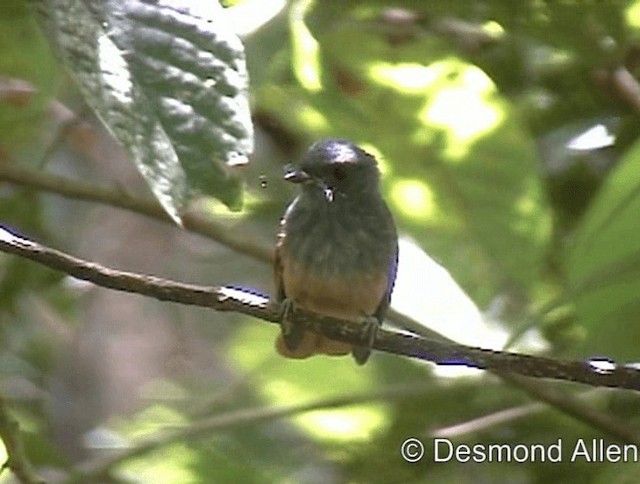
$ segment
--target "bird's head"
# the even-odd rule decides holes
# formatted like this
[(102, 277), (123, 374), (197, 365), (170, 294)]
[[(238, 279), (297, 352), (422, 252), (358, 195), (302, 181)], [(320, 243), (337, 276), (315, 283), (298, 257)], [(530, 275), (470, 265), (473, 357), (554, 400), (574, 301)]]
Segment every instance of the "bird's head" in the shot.
[(331, 202), (341, 197), (352, 198), (361, 195), (379, 194), (379, 172), (375, 158), (354, 144), (344, 139), (327, 139), (314, 143), (300, 163), (287, 165), (284, 178), (288, 181), (301, 184), (304, 192), (322, 195), (326, 201)]

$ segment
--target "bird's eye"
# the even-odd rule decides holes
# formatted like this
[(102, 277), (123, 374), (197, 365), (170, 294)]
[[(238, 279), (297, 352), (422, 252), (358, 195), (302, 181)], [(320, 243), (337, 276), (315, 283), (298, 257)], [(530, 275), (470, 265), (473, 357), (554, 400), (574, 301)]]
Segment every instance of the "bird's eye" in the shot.
[(346, 174), (346, 167), (342, 165), (334, 165), (332, 169), (332, 173), (335, 180), (339, 181), (345, 178)]

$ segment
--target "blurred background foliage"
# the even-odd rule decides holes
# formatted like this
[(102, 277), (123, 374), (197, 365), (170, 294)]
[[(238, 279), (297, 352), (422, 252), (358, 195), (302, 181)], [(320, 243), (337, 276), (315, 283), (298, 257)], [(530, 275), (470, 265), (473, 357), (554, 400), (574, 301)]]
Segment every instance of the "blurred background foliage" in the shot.
[[(494, 0), (472, 1), (226, 1), (238, 20), (255, 25), (244, 31), (257, 147), (250, 166), (238, 169), (245, 182), (245, 211), (234, 215), (212, 200), (199, 206), (229, 230), (265, 247), (272, 247), (279, 217), (294, 193), (281, 179), (282, 165), (299, 156), (311, 142), (326, 136), (348, 137), (379, 157), (383, 187), (402, 234), (401, 267), (393, 307), (461, 342), (498, 348), (508, 343), (519, 350), (575, 359), (603, 355), (618, 361), (638, 361), (640, 334), (640, 122), (640, 1), (565, 2)], [(638, 482), (638, 466), (605, 463), (443, 464), (408, 464), (399, 457), (400, 443), (408, 437), (421, 437), (429, 451), (434, 435), (467, 421), (471, 424), (446, 435), (460, 443), (554, 443), (561, 437), (569, 449), (577, 439), (612, 438), (550, 407), (534, 406), (521, 391), (480, 372), (451, 374), (405, 359), (377, 353), (363, 369), (346, 359), (320, 357), (299, 363), (280, 359), (272, 349), (277, 329), (247, 318), (176, 306), (95, 288), (11, 256), (0, 255), (0, 378), (2, 391), (19, 420), (30, 458), (42, 474), (54, 480), (81, 463), (165, 429), (238, 410), (327, 400), (327, 408), (279, 419), (248, 420), (215, 431), (203, 439), (186, 439), (113, 468), (112, 482), (489, 482)], [(0, 161), (145, 195), (150, 193), (123, 153), (93, 116), (61, 67), (25, 1), (4, 0), (0, 12)], [(157, 221), (96, 204), (76, 201), (0, 180), (0, 222), (9, 228), (62, 250), (109, 266), (203, 284), (238, 284), (270, 292), (271, 268), (228, 248)], [(624, 421), (637, 422), (640, 403), (637, 395), (556, 384), (568, 392), (584, 394), (585, 403)], [(479, 424), (475, 419), (513, 408), (522, 408), (520, 416)], [(338, 408), (332, 397), (356, 395), (357, 404)], [(12, 482), (6, 471), (0, 482)]]

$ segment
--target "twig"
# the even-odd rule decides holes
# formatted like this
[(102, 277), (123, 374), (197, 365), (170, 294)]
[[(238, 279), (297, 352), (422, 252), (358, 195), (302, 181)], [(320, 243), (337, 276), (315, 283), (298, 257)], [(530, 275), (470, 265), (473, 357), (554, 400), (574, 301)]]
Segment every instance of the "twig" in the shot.
[[(23, 168), (13, 162), (0, 163), (0, 179), (18, 185), (47, 191), (78, 200), (97, 202), (107, 205), (124, 209), (155, 219), (173, 224), (170, 218), (155, 199), (138, 197), (109, 187), (73, 180), (69, 178)], [(195, 213), (190, 212), (183, 215), (183, 224), (186, 229), (205, 236), (249, 257), (266, 262), (272, 260), (272, 251), (252, 242), (248, 238), (235, 235), (225, 227)]]
[[(598, 388), (587, 391), (575, 396), (557, 392), (553, 390), (547, 393), (547, 397), (554, 400), (559, 405), (553, 406), (546, 405), (540, 402), (536, 402), (496, 411), (488, 415), (479, 417), (460, 423), (432, 430), (428, 433), (432, 437), (454, 438), (465, 434), (478, 432), (498, 425), (545, 411), (560, 406), (563, 411), (587, 423), (593, 428), (593, 418), (600, 422), (600, 427), (615, 428), (619, 437), (627, 436), (620, 440), (637, 445), (640, 440), (640, 433), (636, 430), (630, 429), (627, 424), (607, 416), (605, 421), (600, 420), (603, 414), (592, 415), (589, 419), (583, 418), (583, 410), (584, 406), (582, 401), (588, 398), (592, 400), (596, 397), (604, 396), (607, 390)], [(580, 415), (573, 414), (571, 410), (574, 402), (580, 406)]]
[(550, 407), (540, 402), (535, 402), (500, 410), (463, 422), (435, 429), (429, 432), (429, 436), (433, 438), (458, 438), (464, 435), (478, 432), (531, 415), (548, 410)]
[(501, 378), (505, 381), (516, 385), (530, 395), (549, 404), (554, 408), (594, 428), (614, 436), (622, 442), (640, 444), (640, 428), (630, 422), (615, 418), (590, 406), (586, 405), (577, 398), (547, 385), (542, 385), (537, 382), (528, 380), (518, 375), (499, 374)]
[(317, 400), (312, 402), (288, 406), (260, 407), (232, 411), (194, 422), (180, 429), (159, 432), (149, 437), (137, 441), (134, 446), (111, 454), (105, 457), (100, 457), (86, 462), (77, 469), (65, 484), (92, 482), (108, 474), (116, 465), (129, 459), (142, 456), (159, 448), (173, 443), (203, 438), (212, 435), (215, 430), (244, 425), (253, 425), (262, 422), (318, 410), (356, 405), (377, 400), (395, 400), (411, 396), (415, 396), (431, 392), (434, 384), (417, 385), (413, 383), (403, 383), (396, 385), (391, 385), (373, 392), (333, 397)]
[[(423, 385), (412, 383), (387, 386), (377, 391), (329, 398), (307, 403), (282, 407), (262, 407), (239, 410), (221, 414), (202, 420), (194, 422), (180, 429), (159, 432), (149, 437), (139, 440), (131, 447), (87, 461), (76, 469), (65, 484), (74, 484), (95, 481), (107, 475), (117, 465), (130, 459), (142, 456), (173, 443), (205, 438), (217, 430), (244, 425), (254, 425), (263, 421), (268, 421), (317, 410), (355, 405), (380, 400), (388, 401), (417, 396), (433, 391), (432, 383)], [(639, 434), (632, 435), (629, 428), (623, 431), (621, 440), (631, 443), (640, 444)]]

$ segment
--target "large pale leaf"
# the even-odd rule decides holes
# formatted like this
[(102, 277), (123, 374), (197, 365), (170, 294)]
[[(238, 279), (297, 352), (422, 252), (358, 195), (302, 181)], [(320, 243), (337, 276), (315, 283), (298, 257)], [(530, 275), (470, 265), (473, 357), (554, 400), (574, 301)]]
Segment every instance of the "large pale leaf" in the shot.
[(228, 166), (244, 162), (252, 147), (252, 134), (247, 95), (247, 78), (242, 43), (225, 25), (223, 9), (215, 2), (194, 2), (135, 0), (112, 0), (101, 2), (82, 0), (41, 0), (40, 4), (51, 38), (55, 41), (68, 68), (87, 100), (107, 127), (130, 153), (134, 162), (168, 213), (178, 221), (181, 210), (195, 192), (212, 195), (232, 207), (238, 207), (241, 200), (239, 180), (229, 173)]
[(579, 315), (587, 330), (587, 337), (579, 351), (588, 356), (595, 354), (640, 361), (638, 345), (640, 338), (640, 247), (640, 144), (636, 143), (610, 175), (586, 214), (568, 254), (568, 272), (571, 285), (570, 289)]

